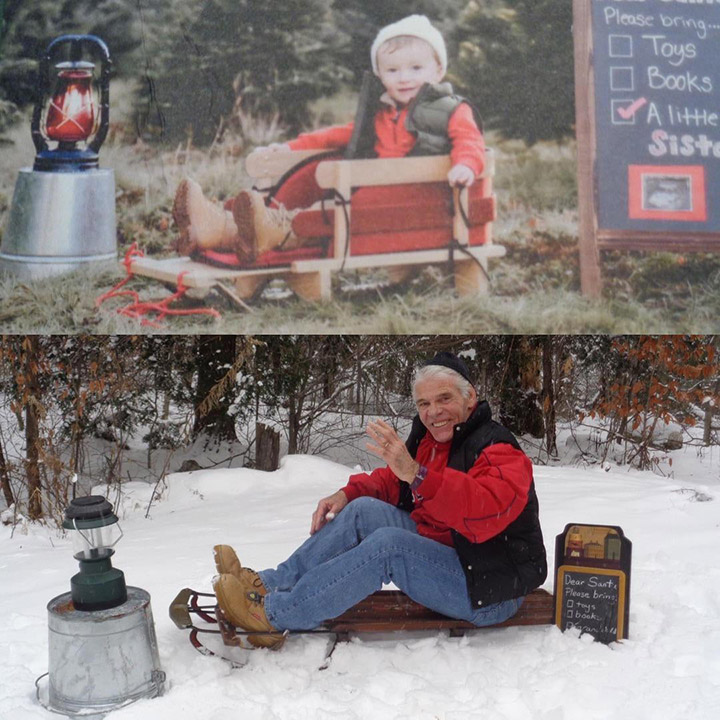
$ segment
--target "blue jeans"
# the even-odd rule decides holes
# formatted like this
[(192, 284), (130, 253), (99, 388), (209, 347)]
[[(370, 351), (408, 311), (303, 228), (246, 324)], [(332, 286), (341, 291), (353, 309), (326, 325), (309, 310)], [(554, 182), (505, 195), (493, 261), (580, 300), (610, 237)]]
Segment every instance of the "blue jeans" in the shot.
[(262, 570), (259, 574), (268, 592), (263, 603), (269, 622), (277, 629), (305, 630), (315, 628), (328, 619), (336, 617), (387, 583), (392, 582), (415, 601), (444, 615), (468, 621), (480, 626), (496, 624), (514, 615), (522, 604), (522, 598), (505, 601), (477, 609), (471, 606), (464, 573), (454, 548), (419, 535), (415, 523), (406, 512), (375, 498), (361, 497), (348, 504), (334, 519), (313, 535), (284, 562), (275, 569)]

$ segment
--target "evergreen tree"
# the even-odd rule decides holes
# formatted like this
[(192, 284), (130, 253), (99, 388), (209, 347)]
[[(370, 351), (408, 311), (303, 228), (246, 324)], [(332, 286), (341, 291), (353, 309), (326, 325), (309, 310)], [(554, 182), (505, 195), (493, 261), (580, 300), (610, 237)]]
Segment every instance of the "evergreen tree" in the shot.
[(461, 91), (476, 104), (488, 127), (499, 130), (505, 137), (522, 139), (531, 144), (541, 140), (559, 140), (571, 134), (574, 126), (574, 68), (571, 0), (491, 0), (481, 3), (471, 0), (467, 6), (456, 35), (459, 45), (459, 55), (454, 74)]
[(309, 451), (313, 426), (322, 413), (337, 406), (340, 395), (352, 388), (353, 354), (354, 339), (346, 340), (340, 336), (274, 336), (268, 338), (258, 349), (252, 374), (251, 392), (255, 394), (256, 403), (264, 405), (269, 419), (283, 424), (286, 428), (289, 454)]
[(133, 4), (123, 0), (34, 0), (30, 2), (19, 0), (7, 0), (4, 10), (4, 31), (0, 46), (0, 98), (20, 106), (33, 103), (37, 100), (37, 69), (39, 60), (52, 40), (63, 34), (95, 34), (108, 45), (114, 64), (114, 72), (120, 74), (135, 70), (129, 54), (138, 47), (140, 40), (140, 17)]
[(277, 120), (294, 133), (309, 121), (308, 103), (334, 91), (343, 75), (334, 55), (335, 34), (330, 27), (327, 3), (317, 0), (290, 0), (262, 3), (251, 0), (194, 0), (185, 3), (174, 2), (165, 15), (165, 30), (148, 38), (147, 84), (143, 89), (144, 108), (140, 112), (139, 122), (166, 140), (177, 140), (190, 134), (196, 143), (211, 142), (232, 113), (238, 113), (258, 121)]
[(505, 367), (500, 386), (500, 401), (499, 416), (500, 422), (517, 435), (528, 434), (538, 438), (544, 435), (544, 421), (540, 401), (540, 382), (541, 356), (538, 338), (534, 336), (506, 336), (506, 352)]

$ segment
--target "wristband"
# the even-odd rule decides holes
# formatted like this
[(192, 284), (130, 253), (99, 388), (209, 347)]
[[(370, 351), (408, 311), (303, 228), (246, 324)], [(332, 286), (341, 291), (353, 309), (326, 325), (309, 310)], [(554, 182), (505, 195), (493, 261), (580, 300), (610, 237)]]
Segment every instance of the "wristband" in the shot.
[(415, 499), (422, 499), (422, 497), (417, 490), (424, 480), (427, 474), (428, 470), (426, 466), (420, 465), (414, 478), (410, 486), (412, 492)]

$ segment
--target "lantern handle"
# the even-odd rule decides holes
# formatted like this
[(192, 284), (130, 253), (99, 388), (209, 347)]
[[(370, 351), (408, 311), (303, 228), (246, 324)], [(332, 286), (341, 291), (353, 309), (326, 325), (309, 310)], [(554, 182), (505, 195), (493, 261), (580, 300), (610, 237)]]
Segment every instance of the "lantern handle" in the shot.
[(59, 46), (70, 43), (70, 56), (73, 61), (81, 60), (83, 45), (88, 44), (95, 45), (100, 51), (102, 66), (100, 78), (100, 122), (98, 131), (93, 140), (89, 145), (89, 149), (96, 153), (106, 138), (109, 126), (109, 81), (112, 63), (107, 45), (102, 39), (94, 35), (81, 35), (74, 34), (59, 36), (50, 43), (40, 61), (39, 72), (41, 91), (34, 108), (31, 124), (31, 132), (34, 145), (37, 153), (48, 151), (48, 145), (40, 129), (40, 124), (45, 96), (49, 94), (51, 89), (51, 81), (49, 75), (50, 63), (54, 53)]

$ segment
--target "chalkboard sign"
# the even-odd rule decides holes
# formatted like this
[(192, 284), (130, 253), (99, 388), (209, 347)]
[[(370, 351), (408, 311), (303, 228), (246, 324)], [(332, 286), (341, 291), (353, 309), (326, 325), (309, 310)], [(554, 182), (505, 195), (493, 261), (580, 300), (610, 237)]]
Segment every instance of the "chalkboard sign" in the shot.
[(720, 251), (720, 85), (720, 3), (716, 0), (574, 0), (577, 123), (581, 225), (581, 267), (589, 294), (599, 294), (599, 249), (647, 249)]
[(620, 527), (613, 526), (598, 526), (583, 524), (569, 524), (556, 540), (555, 586), (556, 624), (563, 630), (574, 628), (593, 636), (596, 640), (607, 643), (628, 637), (631, 546)]

